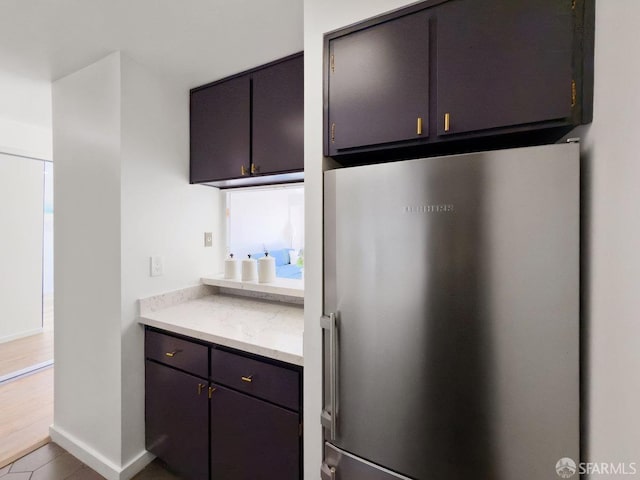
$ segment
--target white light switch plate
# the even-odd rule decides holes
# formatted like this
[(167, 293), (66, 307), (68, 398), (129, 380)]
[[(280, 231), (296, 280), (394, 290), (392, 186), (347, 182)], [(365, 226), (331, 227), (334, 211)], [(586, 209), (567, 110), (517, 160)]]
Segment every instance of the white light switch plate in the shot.
[(151, 256), (150, 259), (150, 276), (163, 276), (163, 265), (164, 264), (162, 256)]
[(207, 247), (212, 247), (212, 244), (213, 236), (212, 232), (205, 232), (204, 235), (204, 246)]

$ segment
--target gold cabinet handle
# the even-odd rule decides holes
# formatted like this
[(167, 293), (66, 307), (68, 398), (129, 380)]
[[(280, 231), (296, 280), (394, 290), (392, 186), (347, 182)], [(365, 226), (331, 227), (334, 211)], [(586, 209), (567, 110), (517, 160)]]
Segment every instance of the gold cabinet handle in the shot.
[(165, 354), (166, 356), (171, 358), (175, 356), (177, 354), (181, 352), (182, 351), (178, 349), (170, 352), (166, 352)]
[(197, 387), (198, 395), (202, 395), (201, 394), (206, 385), (204, 384), (199, 383)]
[(336, 124), (334, 123), (332, 123), (331, 128), (331, 142), (334, 143), (335, 143), (335, 138)]
[(217, 391), (215, 387), (209, 387), (208, 390), (208, 398), (211, 399), (212, 397), (213, 392)]
[(444, 131), (447, 132), (450, 130), (450, 113), (445, 113), (444, 118)]
[(423, 119), (420, 117), (418, 117), (417, 120), (417, 126), (416, 131), (417, 129), (417, 135), (422, 135), (423, 131)]
[(241, 165), (241, 175), (244, 176), (247, 174), (247, 169), (243, 166), (245, 165)]
[(254, 174), (259, 173), (260, 169), (259, 167), (252, 163), (251, 166), (251, 173)]
[(248, 375), (250, 376), (243, 376), (241, 377), (242, 381), (250, 383), (252, 382), (252, 375)]

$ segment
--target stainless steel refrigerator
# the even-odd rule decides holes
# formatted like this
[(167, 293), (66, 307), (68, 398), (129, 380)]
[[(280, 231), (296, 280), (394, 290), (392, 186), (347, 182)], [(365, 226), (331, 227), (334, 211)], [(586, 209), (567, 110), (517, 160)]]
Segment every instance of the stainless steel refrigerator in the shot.
[(324, 351), (324, 461), (320, 473), (324, 480), (389, 480), (403, 478), (422, 480), (540, 480), (557, 478), (556, 463), (565, 456), (579, 462), (579, 144), (562, 144), (423, 159), (331, 170), (324, 177), (324, 315), (322, 319)]

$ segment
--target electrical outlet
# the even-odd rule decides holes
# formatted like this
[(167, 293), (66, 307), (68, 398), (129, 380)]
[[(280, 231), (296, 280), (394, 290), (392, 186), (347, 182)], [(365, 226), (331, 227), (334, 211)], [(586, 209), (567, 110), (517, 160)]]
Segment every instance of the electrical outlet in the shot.
[(163, 276), (163, 256), (151, 256), (150, 259), (150, 276), (154, 277), (155, 276)]
[(207, 247), (212, 247), (213, 236), (212, 232), (205, 232), (204, 235), (204, 246)]

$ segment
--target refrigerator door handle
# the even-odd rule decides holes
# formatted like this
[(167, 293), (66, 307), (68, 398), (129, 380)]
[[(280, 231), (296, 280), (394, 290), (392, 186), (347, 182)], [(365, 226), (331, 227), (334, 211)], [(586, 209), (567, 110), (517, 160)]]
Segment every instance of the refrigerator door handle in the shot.
[(325, 463), (323, 463), (321, 467), (321, 480), (335, 480), (336, 478), (336, 471), (335, 467), (331, 467)]
[(321, 417), (321, 422), (324, 427), (330, 429), (330, 438), (333, 442), (336, 438), (337, 424), (337, 396), (338, 384), (337, 351), (337, 318), (335, 313), (331, 313), (327, 316), (321, 316), (321, 327), (325, 330), (329, 330), (329, 391), (329, 397), (330, 401), (329, 410), (325, 405)]

